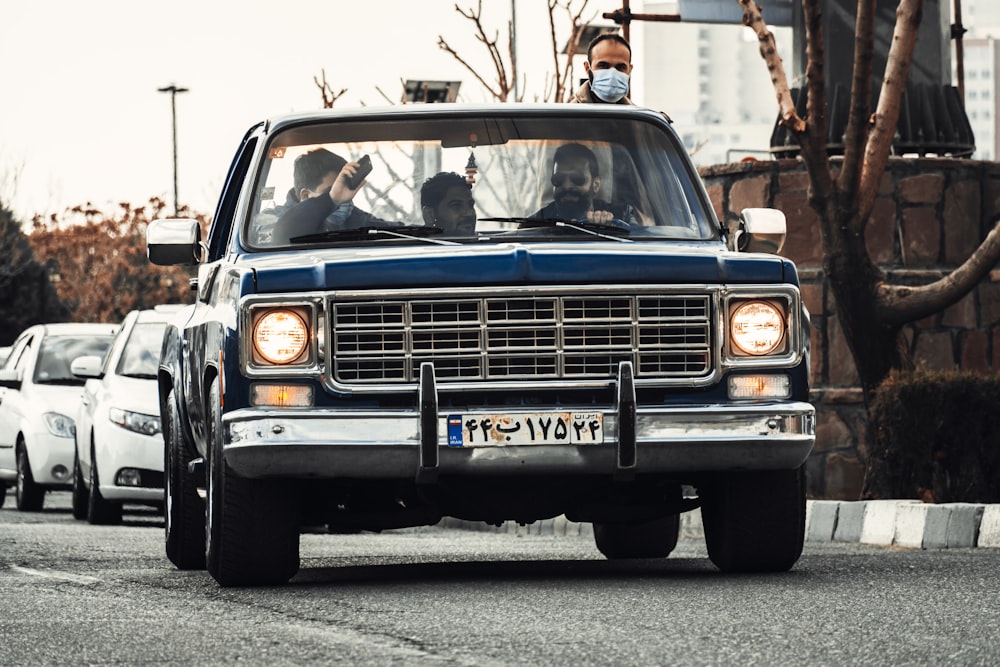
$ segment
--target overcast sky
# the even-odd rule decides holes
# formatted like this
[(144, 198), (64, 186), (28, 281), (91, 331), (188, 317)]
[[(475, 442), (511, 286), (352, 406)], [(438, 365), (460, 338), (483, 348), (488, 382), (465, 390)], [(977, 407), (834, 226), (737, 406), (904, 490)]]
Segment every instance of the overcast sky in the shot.
[[(439, 34), (476, 65), (490, 72), (485, 49), (475, 41), (472, 24), (454, 9), (475, 7), (477, 0), (175, 0), (154, 3), (131, 0), (22, 0), (2, 3), (0, 25), (0, 197), (22, 220), (89, 202), (109, 211), (119, 200), (141, 205), (154, 195), (173, 201), (173, 169), (170, 96), (157, 90), (172, 83), (190, 89), (177, 97), (179, 199), (199, 212), (212, 213), (228, 164), (243, 134), (254, 122), (270, 115), (322, 107), (322, 97), (312, 78), (324, 70), (333, 90), (349, 89), (336, 106), (384, 104), (379, 88), (394, 99), (402, 95), (401, 78), (463, 80), (460, 101), (487, 101), (486, 92), (453, 58), (437, 46)], [(525, 89), (540, 94), (551, 62), (546, 4), (540, 0), (517, 0), (518, 65), (529, 78)], [(484, 0), (484, 21), (490, 29), (505, 31), (512, 0)], [(607, 4), (591, 0), (592, 18)], [(575, 77), (584, 75), (580, 62)]]

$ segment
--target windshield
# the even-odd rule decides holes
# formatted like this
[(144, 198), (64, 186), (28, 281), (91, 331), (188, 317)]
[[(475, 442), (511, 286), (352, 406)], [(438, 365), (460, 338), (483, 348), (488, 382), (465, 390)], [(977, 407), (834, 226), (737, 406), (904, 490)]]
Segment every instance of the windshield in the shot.
[(134, 326), (124, 347), (115, 372), (119, 375), (140, 378), (151, 379), (157, 376), (158, 366), (164, 331), (167, 324), (161, 322), (138, 323)]
[[(607, 116), (585, 117), (542, 114), (535, 116), (380, 118), (377, 122), (356, 120), (297, 126), (272, 136), (259, 174), (253, 209), (244, 235), (249, 245), (264, 248), (310, 245), (349, 245), (391, 243), (463, 243), (492, 238), (592, 240), (610, 238), (627, 242), (661, 239), (714, 239), (717, 227), (702, 196), (701, 186), (682, 148), (662, 126), (645, 120)], [(337, 174), (370, 169), (357, 188)]]
[(103, 358), (112, 343), (113, 335), (50, 335), (43, 339), (35, 369), (33, 380), (37, 385), (47, 383), (54, 384), (83, 385), (85, 381), (71, 373), (70, 366), (73, 360), (81, 356), (98, 356)]

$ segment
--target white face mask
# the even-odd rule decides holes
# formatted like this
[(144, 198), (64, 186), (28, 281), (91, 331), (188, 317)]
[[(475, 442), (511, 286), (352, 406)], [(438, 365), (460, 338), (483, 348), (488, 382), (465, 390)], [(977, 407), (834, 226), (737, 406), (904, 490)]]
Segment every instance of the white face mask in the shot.
[(601, 100), (608, 103), (616, 103), (624, 97), (629, 88), (629, 75), (616, 69), (602, 69), (598, 70), (592, 70), (591, 91)]

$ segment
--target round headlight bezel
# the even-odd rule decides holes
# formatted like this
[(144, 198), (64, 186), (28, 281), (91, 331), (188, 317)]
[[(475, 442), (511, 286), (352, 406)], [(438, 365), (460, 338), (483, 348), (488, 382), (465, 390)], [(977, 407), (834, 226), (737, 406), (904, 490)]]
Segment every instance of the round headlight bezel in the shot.
[(736, 355), (758, 357), (784, 352), (785, 342), (787, 338), (787, 324), (785, 320), (785, 309), (780, 305), (769, 300), (752, 299), (732, 304), (730, 311), (729, 326), (732, 352)]
[(252, 344), (256, 360), (270, 365), (285, 366), (299, 362), (308, 357), (310, 345), (310, 329), (303, 314), (291, 308), (273, 308), (258, 313), (254, 318), (252, 330)]

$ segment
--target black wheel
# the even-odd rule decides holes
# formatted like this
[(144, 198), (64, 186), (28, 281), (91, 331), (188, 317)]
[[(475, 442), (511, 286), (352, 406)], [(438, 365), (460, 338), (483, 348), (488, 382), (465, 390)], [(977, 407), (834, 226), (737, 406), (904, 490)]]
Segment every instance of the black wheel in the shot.
[(804, 540), (805, 518), (805, 466), (794, 470), (734, 473), (722, 474), (703, 490), (702, 515), (707, 548), (710, 559), (720, 569), (727, 572), (776, 572), (789, 570), (801, 555)]
[(16, 455), (17, 478), (16, 485), (16, 506), (19, 511), (41, 511), (44, 501), (44, 488), (34, 482), (27, 451), (24, 442), (19, 440), (17, 444)]
[(225, 462), (222, 456), (222, 425), (219, 384), (216, 378), (209, 392), (209, 444), (211, 448), (208, 464), (208, 505), (206, 513), (206, 564), (209, 572), (222, 587), (283, 584), (296, 574), (299, 566), (299, 532), (297, 510), (292, 488), (278, 481), (240, 478)]
[(666, 558), (677, 545), (680, 525), (680, 517), (678, 513), (648, 522), (627, 524), (623, 523), (593, 523), (595, 542), (598, 549), (607, 559), (652, 558)]
[(2, 508), (5, 502), (7, 493), (7, 488), (5, 484), (0, 484), (0, 508)]
[(172, 390), (167, 397), (168, 416), (163, 427), (164, 444), (165, 500), (164, 512), (165, 522), (165, 546), (168, 559), (178, 568), (184, 570), (206, 569), (205, 549), (205, 502), (198, 494), (198, 478), (189, 471), (188, 465), (193, 458), (184, 440)]
[(89, 496), (89, 491), (85, 484), (79, 461), (79, 457), (75, 455), (74, 462), (74, 468), (72, 486), (72, 512), (75, 519), (82, 520), (86, 519), (88, 514)]
[(109, 501), (103, 498), (99, 486), (99, 477), (96, 454), (92, 449), (91, 455), (90, 480), (90, 491), (86, 517), (89, 523), (96, 525), (116, 525), (122, 523), (123, 513), (122, 503)]

